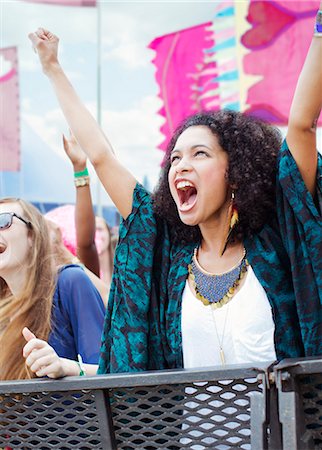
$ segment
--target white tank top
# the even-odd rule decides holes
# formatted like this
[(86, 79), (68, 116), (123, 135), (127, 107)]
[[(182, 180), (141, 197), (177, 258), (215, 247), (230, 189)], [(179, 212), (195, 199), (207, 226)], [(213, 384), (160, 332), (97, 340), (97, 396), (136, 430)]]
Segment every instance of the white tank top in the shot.
[(184, 368), (192, 368), (222, 365), (220, 354), (220, 346), (223, 350), (226, 364), (241, 364), (262, 361), (274, 361), (276, 357), (274, 346), (274, 325), (271, 308), (265, 292), (249, 265), (248, 272), (243, 285), (230, 302), (220, 308), (216, 309), (206, 306), (193, 295), (187, 279), (182, 300), (182, 340)]

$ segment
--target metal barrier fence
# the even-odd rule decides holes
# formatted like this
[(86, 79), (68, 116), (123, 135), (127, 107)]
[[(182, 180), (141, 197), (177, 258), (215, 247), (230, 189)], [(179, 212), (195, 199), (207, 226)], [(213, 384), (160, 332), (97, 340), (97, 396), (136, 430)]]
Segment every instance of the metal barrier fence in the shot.
[(322, 358), (304, 358), (296, 360), (289, 359), (283, 361), (274, 367), (275, 381), (278, 389), (279, 411), (280, 421), (282, 425), (283, 443), (283, 449), (315, 450), (322, 449)]
[(256, 367), (250, 365), (240, 366), (229, 366), (207, 370), (180, 370), (70, 378), (52, 381), (46, 379), (14, 382), (9, 381), (0, 383), (1, 412), (0, 427), (0, 447), (7, 446), (15, 449), (98, 449), (136, 450), (141, 448), (146, 450), (159, 449), (192, 449), (196, 450), (237, 448), (246, 450), (251, 448), (251, 416), (250, 397), (253, 392), (267, 392), (268, 369), (269, 365), (264, 363)]
[(154, 450), (161, 449), (176, 450), (183, 449), (200, 450), (209, 449), (296, 450), (322, 448), (322, 381), (321, 377), (322, 359), (307, 360), (289, 360), (274, 367), (269, 363), (254, 365), (216, 367), (203, 370), (175, 370), (89, 377), (72, 377), (59, 380), (37, 379), (38, 380), (0, 382), (0, 448), (23, 449), (55, 450), (81, 449)]

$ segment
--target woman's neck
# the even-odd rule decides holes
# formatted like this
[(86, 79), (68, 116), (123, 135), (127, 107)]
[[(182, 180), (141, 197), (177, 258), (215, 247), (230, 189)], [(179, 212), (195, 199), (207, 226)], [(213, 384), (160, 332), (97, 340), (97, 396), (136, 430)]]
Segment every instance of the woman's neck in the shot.
[(201, 266), (207, 271), (211, 273), (221, 273), (231, 268), (242, 258), (244, 251), (243, 243), (237, 240), (229, 243), (223, 255), (221, 255), (221, 250), (223, 247), (223, 241), (225, 241), (227, 236), (227, 232), (225, 227), (222, 223), (218, 222), (210, 226), (200, 226), (202, 237), (198, 252), (198, 260)]
[(199, 228), (202, 236), (202, 250), (210, 252), (219, 257), (221, 256), (222, 243), (226, 239), (227, 233), (227, 219), (228, 221), (227, 212), (227, 208), (223, 208), (218, 215), (210, 220), (206, 223), (199, 224)]
[(7, 284), (10, 291), (14, 297), (18, 297), (23, 291), (26, 283), (27, 276), (27, 272), (26, 268), (19, 267), (21, 268), (17, 269), (14, 270), (9, 273), (0, 274)]

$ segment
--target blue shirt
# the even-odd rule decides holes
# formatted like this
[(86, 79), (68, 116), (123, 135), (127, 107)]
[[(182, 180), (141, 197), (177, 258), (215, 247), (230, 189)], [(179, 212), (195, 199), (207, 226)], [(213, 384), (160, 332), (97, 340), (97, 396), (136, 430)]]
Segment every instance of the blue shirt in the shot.
[(59, 271), (56, 288), (53, 299), (52, 322), (52, 330), (49, 337), (48, 342), (55, 350), (60, 357), (77, 360), (77, 354), (81, 355), (84, 363), (90, 363), (97, 364), (99, 357), (99, 351), (104, 320), (105, 310), (104, 305), (99, 293), (82, 268), (77, 265), (66, 265)]

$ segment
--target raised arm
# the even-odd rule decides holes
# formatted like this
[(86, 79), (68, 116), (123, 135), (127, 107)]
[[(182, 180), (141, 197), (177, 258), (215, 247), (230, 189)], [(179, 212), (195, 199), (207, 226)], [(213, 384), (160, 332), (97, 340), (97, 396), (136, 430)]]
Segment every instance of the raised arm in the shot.
[[(86, 267), (99, 277), (100, 273), (98, 253), (95, 243), (95, 217), (93, 209), (90, 187), (89, 177), (79, 177), (75, 178), (76, 194), (75, 220), (77, 251), (77, 255)], [(73, 166), (74, 174), (80, 174), (87, 170), (86, 155), (80, 147), (73, 134), (71, 133), (68, 139), (63, 134), (63, 143), (65, 151)], [(78, 182), (83, 180), (88, 183), (83, 185)]]
[[(314, 36), (298, 81), (291, 107), (286, 140), (308, 190), (314, 195), (316, 187), (317, 155), (316, 140), (317, 122), (322, 106), (322, 32)], [(322, 22), (322, 12), (317, 15), (317, 21)], [(322, 1), (320, 7), (320, 11), (322, 11)]]
[(132, 174), (118, 162), (114, 154), (112, 147), (97, 123), (80, 99), (65, 74), (58, 60), (58, 38), (53, 34), (47, 30), (40, 28), (34, 33), (30, 33), (29, 37), (38, 55), (44, 72), (51, 81), (61, 108), (70, 127), (77, 140), (93, 165), (105, 189), (124, 219), (131, 213), (132, 206), (132, 197), (136, 181)]

